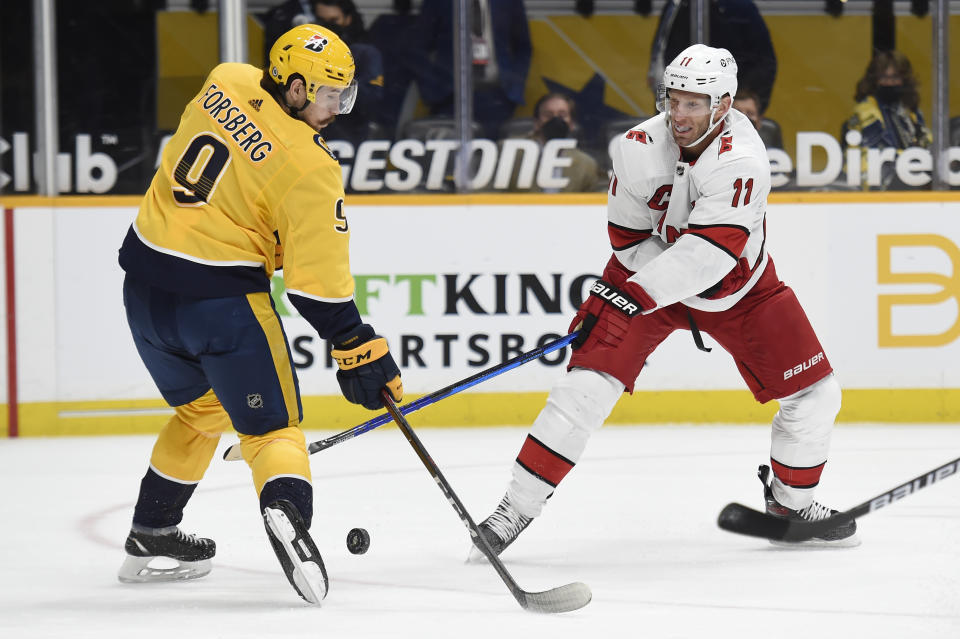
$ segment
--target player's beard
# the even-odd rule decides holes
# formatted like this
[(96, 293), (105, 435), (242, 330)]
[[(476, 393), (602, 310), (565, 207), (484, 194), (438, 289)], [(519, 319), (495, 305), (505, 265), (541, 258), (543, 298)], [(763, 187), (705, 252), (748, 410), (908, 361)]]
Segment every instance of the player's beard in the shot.
[(321, 133), (323, 129), (335, 121), (336, 117), (335, 114), (321, 120), (317, 121), (310, 121), (302, 120), (306, 123), (318, 133)]

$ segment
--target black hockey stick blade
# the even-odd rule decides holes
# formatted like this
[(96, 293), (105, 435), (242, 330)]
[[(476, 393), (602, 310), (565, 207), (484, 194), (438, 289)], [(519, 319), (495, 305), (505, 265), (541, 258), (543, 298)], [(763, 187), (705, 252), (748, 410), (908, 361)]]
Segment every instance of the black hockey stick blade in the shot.
[(399, 409), (388, 392), (384, 389), (380, 392), (383, 404), (395, 422), (467, 529), (474, 543), (487, 558), (519, 604), (528, 611), (542, 613), (557, 613), (573, 611), (585, 606), (592, 600), (592, 593), (588, 585), (578, 582), (569, 584), (541, 592), (529, 592), (522, 589), (517, 583), (481, 533), (478, 527)]
[(884, 507), (952, 475), (960, 474), (960, 457), (866, 501), (846, 511), (837, 513), (827, 518), (813, 522), (788, 520), (758, 511), (738, 503), (731, 503), (724, 507), (718, 517), (717, 523), (720, 528), (735, 533), (778, 541), (795, 542), (803, 541), (820, 536), (832, 529)]
[(838, 526), (843, 525), (856, 518), (849, 512), (838, 513), (825, 519), (814, 522), (802, 522), (789, 520), (758, 511), (738, 503), (730, 503), (722, 509), (717, 521), (719, 528), (735, 533), (778, 541), (797, 542), (808, 540), (817, 537)]
[(786, 534), (789, 526), (788, 520), (780, 518), (775, 518), (738, 503), (733, 502), (726, 505), (721, 511), (718, 517), (717, 524), (721, 529), (739, 534), (775, 540), (782, 540)]

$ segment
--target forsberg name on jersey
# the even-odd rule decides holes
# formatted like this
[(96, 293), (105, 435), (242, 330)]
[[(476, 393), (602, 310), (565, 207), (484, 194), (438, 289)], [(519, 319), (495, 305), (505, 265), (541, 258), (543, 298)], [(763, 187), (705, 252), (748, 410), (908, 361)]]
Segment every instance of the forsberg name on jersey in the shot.
[(242, 111), (215, 83), (211, 83), (204, 93), (197, 101), (203, 108), (237, 144), (242, 151), (248, 155), (253, 162), (259, 162), (266, 158), (273, 149), (273, 144), (265, 138), (263, 134), (249, 116)]

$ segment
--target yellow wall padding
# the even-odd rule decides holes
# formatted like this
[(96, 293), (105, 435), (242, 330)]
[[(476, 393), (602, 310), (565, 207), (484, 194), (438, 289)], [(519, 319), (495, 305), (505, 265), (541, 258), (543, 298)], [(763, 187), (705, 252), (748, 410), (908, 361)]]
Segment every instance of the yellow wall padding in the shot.
[[(870, 15), (845, 15), (838, 17), (819, 13), (804, 15), (764, 15), (777, 56), (778, 72), (767, 116), (780, 122), (786, 151), (794, 156), (797, 131), (823, 131), (839, 137), (840, 127), (852, 110), (855, 84), (866, 68), (872, 48)], [(514, 116), (530, 116), (536, 100), (549, 90), (545, 78), (578, 91), (597, 73), (604, 78), (603, 103), (625, 113), (655, 115), (654, 96), (645, 79), (659, 15), (655, 13), (647, 17), (626, 13), (585, 17), (569, 14), (531, 18), (529, 22), (533, 54), (525, 88), (525, 103)], [(219, 61), (217, 13), (166, 11), (157, 13), (158, 87), (157, 129), (175, 130), (185, 104), (196, 94), (206, 75)], [(910, 59), (920, 84), (921, 110), (930, 120), (932, 100), (931, 17), (896, 16), (896, 45)], [(254, 18), (247, 16), (248, 62), (260, 66), (263, 61), (263, 28)], [(950, 115), (957, 115), (960, 102), (960, 65), (950, 65)], [(960, 14), (950, 15), (949, 34), (960, 35)], [(426, 113), (421, 104), (416, 115)]]
[[(764, 15), (777, 58), (778, 70), (767, 115), (781, 125), (785, 150), (794, 157), (797, 131), (823, 131), (839, 138), (841, 124), (851, 115), (855, 87), (872, 54), (871, 15), (844, 15), (838, 18), (821, 13), (806, 15)], [(538, 17), (529, 20), (533, 55), (525, 89), (526, 104), (519, 108), (515, 116), (530, 116), (537, 99), (548, 91), (547, 79), (579, 92), (596, 73), (604, 78), (603, 104), (628, 114), (655, 115), (654, 96), (645, 79), (659, 15), (616, 14), (591, 16), (559, 15)], [(909, 15), (896, 17), (896, 45), (909, 59), (919, 82), (920, 108), (930, 123), (932, 98), (931, 16), (920, 18)], [(960, 65), (949, 66), (949, 115), (960, 115)], [(960, 34), (960, 14), (950, 15), (950, 35)], [(814, 154), (814, 169), (820, 170), (827, 157)]]
[[(161, 130), (175, 130), (185, 105), (198, 93), (206, 76), (219, 61), (218, 13), (214, 12), (200, 14), (190, 11), (158, 11), (157, 16), (157, 128)], [(263, 65), (263, 29), (252, 16), (247, 16), (248, 45), (247, 50), (247, 62), (259, 67)]]

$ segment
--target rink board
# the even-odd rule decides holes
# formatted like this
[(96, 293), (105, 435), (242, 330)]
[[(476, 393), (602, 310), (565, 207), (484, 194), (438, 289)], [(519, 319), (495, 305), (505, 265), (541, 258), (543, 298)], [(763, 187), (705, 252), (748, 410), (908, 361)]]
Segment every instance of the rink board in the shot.
[[(361, 313), (389, 340), (411, 397), (432, 392), (566, 333), (576, 302), (609, 257), (603, 195), (573, 196), (502, 196), (358, 197), (347, 199), (352, 264)], [(846, 391), (841, 421), (941, 422), (960, 421), (960, 348), (955, 341), (960, 334), (960, 196), (956, 194), (818, 194), (774, 195), (768, 214), (769, 248), (781, 278), (796, 290)], [(12, 226), (14, 254), (7, 264), (1, 299), (16, 306), (3, 329), (16, 331), (18, 430), (22, 435), (145, 432), (158, 429), (169, 414), (135, 352), (124, 318), (117, 250), (136, 212), (137, 198), (22, 198), (4, 198), (6, 230)], [(769, 420), (777, 406), (755, 404), (729, 356), (706, 335), (709, 354), (697, 350), (686, 330), (672, 335), (650, 358), (633, 396), (620, 401), (611, 422), (753, 422)], [(483, 383), (474, 390), (426, 408), (413, 419), (415, 425), (478, 425), (527, 423), (534, 417), (570, 352), (565, 349)], [(308, 428), (341, 429), (366, 420), (372, 415), (341, 400), (326, 345), (288, 303), (280, 286), (275, 294), (297, 367)], [(0, 346), (4, 359), (2, 398), (10, 397), (10, 353), (6, 333)]]

